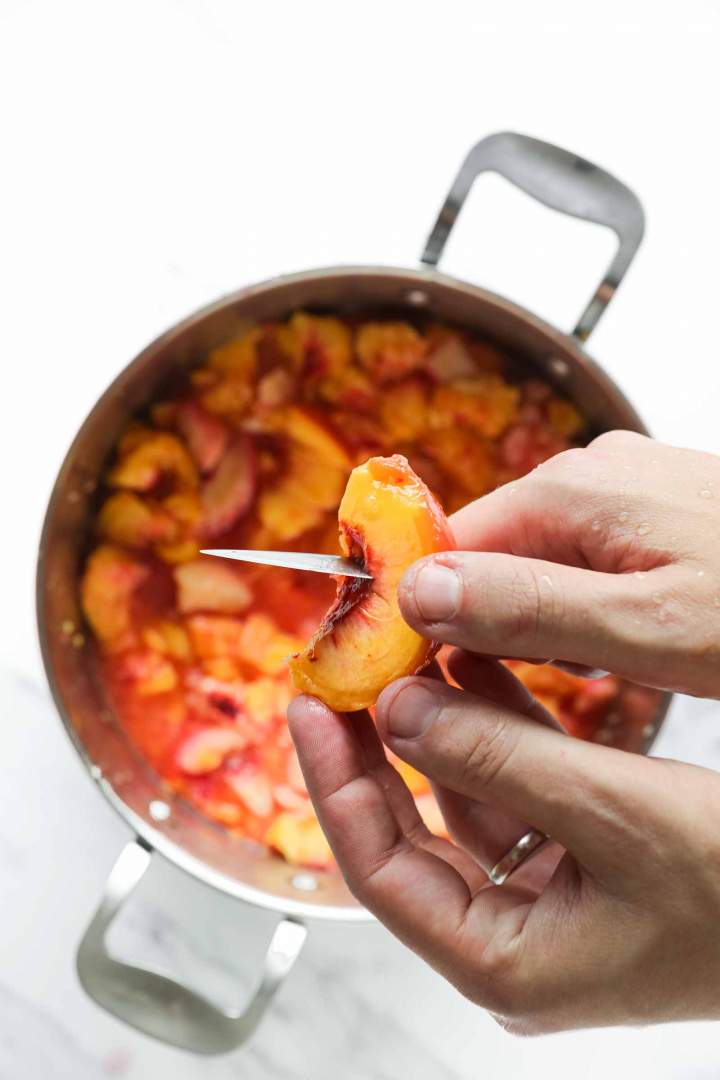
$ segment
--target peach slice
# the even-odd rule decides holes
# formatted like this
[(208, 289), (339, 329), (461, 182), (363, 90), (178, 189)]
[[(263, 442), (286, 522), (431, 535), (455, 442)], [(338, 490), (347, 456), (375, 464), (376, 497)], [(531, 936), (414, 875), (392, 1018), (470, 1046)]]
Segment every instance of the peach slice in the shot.
[(210, 611), (225, 614), (236, 614), (245, 611), (250, 605), (253, 599), (251, 590), (238, 571), (210, 557), (205, 557), (185, 563), (175, 568), (173, 572), (177, 593), (177, 609), (182, 614), (200, 611)]
[(144, 547), (154, 543), (172, 542), (177, 536), (178, 529), (176, 521), (161, 505), (142, 498), (136, 493), (129, 491), (118, 491), (109, 496), (99, 511), (97, 518), (97, 531), (103, 538), (113, 542), (131, 547)]
[(305, 532), (322, 524), (326, 512), (335, 508), (339, 502), (347, 470), (328, 464), (315, 452), (298, 443), (293, 443), (288, 450), (285, 472), (261, 494), (258, 503), (258, 514), (261, 525), (268, 530), (273, 540), (280, 542), (293, 540)]
[(312, 316), (302, 312), (296, 312), (286, 326), (278, 328), (278, 342), (292, 358), (293, 362), (304, 378), (316, 379), (336, 375), (349, 365), (351, 358), (351, 336), (347, 327), (337, 318)]
[(332, 430), (323, 414), (304, 406), (292, 405), (287, 408), (279, 419), (281, 430), (293, 440), (309, 450), (313, 451), (326, 464), (341, 469), (350, 469), (350, 459), (342, 442), (336, 433)]
[(211, 473), (219, 465), (228, 443), (229, 433), (225, 424), (214, 414), (206, 410), (196, 401), (189, 399), (179, 405), (175, 419), (179, 431), (187, 445), (191, 456), (202, 474)]
[(289, 662), (293, 682), (299, 690), (317, 696), (332, 708), (345, 713), (373, 706), (381, 690), (393, 680), (420, 670), (430, 659), (438, 647), (421, 637), (404, 622), (398, 607), (397, 587), (406, 569), (420, 557), (455, 547), (447, 520), (435, 498), (401, 455), (372, 459), (352, 471), (339, 510), (340, 541), (343, 554), (358, 559), (373, 576), (372, 580), (341, 578), (336, 599), (307, 647)]
[(191, 457), (180, 439), (170, 433), (158, 431), (143, 437), (139, 432), (136, 439), (124, 441), (120, 459), (110, 471), (107, 478), (109, 485), (139, 491), (149, 491), (164, 477), (170, 477), (181, 487), (195, 487), (197, 483), (197, 472)]
[(89, 556), (81, 584), (81, 602), (84, 613), (99, 641), (105, 645), (119, 646), (133, 640), (132, 613), (133, 594), (149, 575), (149, 568), (119, 548), (109, 545), (101, 545)]
[(176, 757), (178, 765), (183, 772), (196, 776), (208, 774), (218, 768), (229, 754), (244, 749), (247, 741), (240, 731), (229, 727), (202, 728), (187, 737), (178, 749)]
[(212, 477), (204, 483), (201, 494), (203, 513), (199, 530), (202, 537), (212, 538), (220, 535), (237, 522), (250, 508), (254, 498), (256, 482), (256, 466), (253, 445), (247, 437), (239, 437), (226, 453)]
[(285, 811), (278, 814), (265, 834), (264, 839), (267, 844), (281, 853), (290, 864), (321, 868), (328, 867), (332, 862), (332, 852), (317, 820), (311, 812), (297, 812)]
[(368, 323), (361, 326), (356, 336), (355, 347), (360, 364), (366, 370), (380, 383), (390, 382), (407, 376), (421, 364), (426, 348), (425, 340), (410, 324), (401, 322), (388, 322), (386, 323)]

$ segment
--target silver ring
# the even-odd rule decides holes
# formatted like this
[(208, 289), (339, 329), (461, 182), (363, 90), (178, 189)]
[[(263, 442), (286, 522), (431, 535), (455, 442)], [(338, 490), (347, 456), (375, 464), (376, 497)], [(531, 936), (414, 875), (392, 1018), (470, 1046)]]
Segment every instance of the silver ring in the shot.
[(502, 885), (509, 877), (515, 871), (529, 858), (540, 850), (549, 840), (548, 836), (536, 829), (532, 829), (518, 840), (514, 846), (495, 864), (489, 872), (489, 878), (496, 885)]

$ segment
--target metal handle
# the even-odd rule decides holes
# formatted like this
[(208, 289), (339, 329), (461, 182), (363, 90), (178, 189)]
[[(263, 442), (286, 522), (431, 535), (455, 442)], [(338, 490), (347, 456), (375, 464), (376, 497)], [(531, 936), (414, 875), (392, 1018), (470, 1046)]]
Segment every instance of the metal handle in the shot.
[(430, 266), (437, 265), (451, 230), (474, 181), (484, 171), (496, 172), (546, 206), (571, 216), (607, 226), (616, 233), (618, 241), (617, 251), (604, 277), (581, 316), (572, 335), (582, 342), (587, 339), (612, 298), (636, 253), (644, 234), (644, 212), (636, 195), (622, 182), (592, 163), (551, 144), (517, 133), (503, 132), (488, 136), (473, 147), (461, 167), (428, 239), (421, 261)]
[(104, 896), (78, 948), (76, 963), (80, 982), (87, 993), (100, 1005), (130, 1025), (162, 1041), (199, 1054), (219, 1054), (236, 1048), (251, 1036), (301, 951), (307, 932), (305, 925), (284, 917), (276, 927), (266, 955), (262, 977), (244, 1011), (224, 1011), (189, 988), (162, 974), (127, 964), (110, 956), (105, 945), (105, 933), (150, 865), (152, 852), (139, 841), (132, 841), (125, 847), (109, 876)]

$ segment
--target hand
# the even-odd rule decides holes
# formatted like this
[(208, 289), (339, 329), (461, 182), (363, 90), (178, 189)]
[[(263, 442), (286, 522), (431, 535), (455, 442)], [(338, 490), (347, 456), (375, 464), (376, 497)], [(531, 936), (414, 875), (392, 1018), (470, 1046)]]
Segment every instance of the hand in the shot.
[(561, 660), (606, 670), (644, 684), (703, 696), (720, 697), (720, 457), (668, 447), (636, 434), (615, 431), (597, 438), (588, 448), (561, 453), (519, 481), (506, 485), (455, 514), (451, 522), (460, 551), (419, 561), (406, 576), (399, 595), (404, 616), (422, 635), (491, 655)]
[[(715, 824), (720, 814), (720, 779), (710, 771), (670, 761), (648, 759), (570, 738), (541, 720), (523, 688), (499, 664), (457, 656), (453, 673), (473, 690), (458, 690), (431, 678), (404, 678), (384, 691), (377, 707), (377, 729), (388, 748), (431, 778), (457, 846), (428, 833), (402, 780), (386, 759), (377, 731), (367, 713), (339, 717), (313, 698), (297, 698), (290, 707), (290, 725), (313, 804), (352, 893), (399, 938), (513, 1033), (533, 1034), (578, 1027), (720, 1017), (720, 940), (715, 932), (720, 918), (720, 842)], [(485, 872), (525, 830), (522, 821), (531, 823), (558, 841), (526, 864), (503, 887), (490, 886)], [(502, 704), (484, 694), (488, 685), (511, 703)]]
[[(290, 721), (311, 797), (353, 893), (406, 943), (513, 1031), (536, 1032), (591, 1025), (719, 1016), (720, 947), (710, 931), (720, 912), (719, 847), (713, 825), (720, 802), (720, 781), (713, 773), (673, 762), (649, 760), (569, 739), (507, 671), (493, 661), (457, 651), (450, 668), (462, 691), (429, 678), (407, 678), (387, 688), (377, 705), (377, 729), (386, 745), (431, 778), (456, 846), (428, 834), (402, 781), (389, 764), (369, 716), (338, 717), (313, 699), (299, 699), (291, 706)], [(720, 696), (720, 605), (720, 461), (708, 455), (674, 449), (619, 431), (596, 440), (589, 448), (559, 455), (529, 476), (469, 506), (452, 519), (459, 547), (481, 549), (430, 557), (410, 569), (399, 594), (404, 616), (424, 635), (479, 653), (557, 660), (615, 672), (651, 685)], [(556, 842), (520, 869), (502, 889), (489, 885), (485, 873), (532, 823)]]

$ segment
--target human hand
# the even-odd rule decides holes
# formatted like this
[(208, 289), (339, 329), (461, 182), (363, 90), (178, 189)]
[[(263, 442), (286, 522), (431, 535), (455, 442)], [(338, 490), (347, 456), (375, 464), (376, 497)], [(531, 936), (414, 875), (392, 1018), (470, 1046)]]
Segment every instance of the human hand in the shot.
[[(468, 689), (458, 690), (432, 678), (408, 677), (386, 688), (377, 704), (376, 729), (367, 713), (339, 716), (314, 699), (297, 698), (288, 716), (310, 795), (340, 867), (354, 895), (399, 938), (513, 1033), (534, 1034), (570, 1028), (720, 1016), (720, 941), (714, 931), (720, 917), (720, 845), (714, 823), (720, 811), (720, 779), (710, 771), (670, 761), (648, 759), (573, 739), (552, 727), (521, 685), (497, 662), (455, 654), (451, 673)], [(377, 731), (390, 749), (431, 778), (456, 845), (429, 834), (402, 779), (386, 759)], [(530, 822), (557, 841), (519, 869), (506, 886), (491, 886), (485, 873), (527, 827)]]
[(642, 684), (704, 696), (720, 697), (720, 457), (673, 448), (630, 432), (613, 432), (597, 438), (588, 448), (563, 452), (524, 477), (467, 506), (450, 519), (459, 551), (422, 559), (407, 573), (399, 593), (405, 619), (425, 636), (489, 655), (559, 660), (607, 670)]
[[(513, 1031), (536, 1032), (579, 1026), (716, 1016), (720, 952), (708, 932), (720, 910), (718, 847), (711, 825), (720, 800), (720, 781), (713, 773), (672, 762), (648, 760), (568, 739), (507, 671), (493, 661), (457, 651), (450, 670), (464, 692), (427, 678), (404, 679), (386, 689), (377, 705), (377, 730), (391, 750), (430, 777), (456, 846), (428, 834), (401, 779), (388, 763), (369, 716), (337, 717), (318, 702), (300, 698), (291, 706), (291, 726), (313, 802), (351, 889), (393, 932)], [(420, 633), (476, 653), (559, 660), (586, 667), (605, 668), (650, 685), (720, 697), (720, 556), (718, 546), (720, 460), (706, 455), (674, 449), (619, 431), (602, 437), (585, 450), (560, 454), (531, 475), (465, 508), (451, 520), (461, 550), (420, 561), (406, 576), (399, 596), (404, 616)], [(557, 841), (519, 870), (502, 890), (489, 884), (485, 873), (531, 824)], [(429, 567), (444, 574), (427, 588)]]

